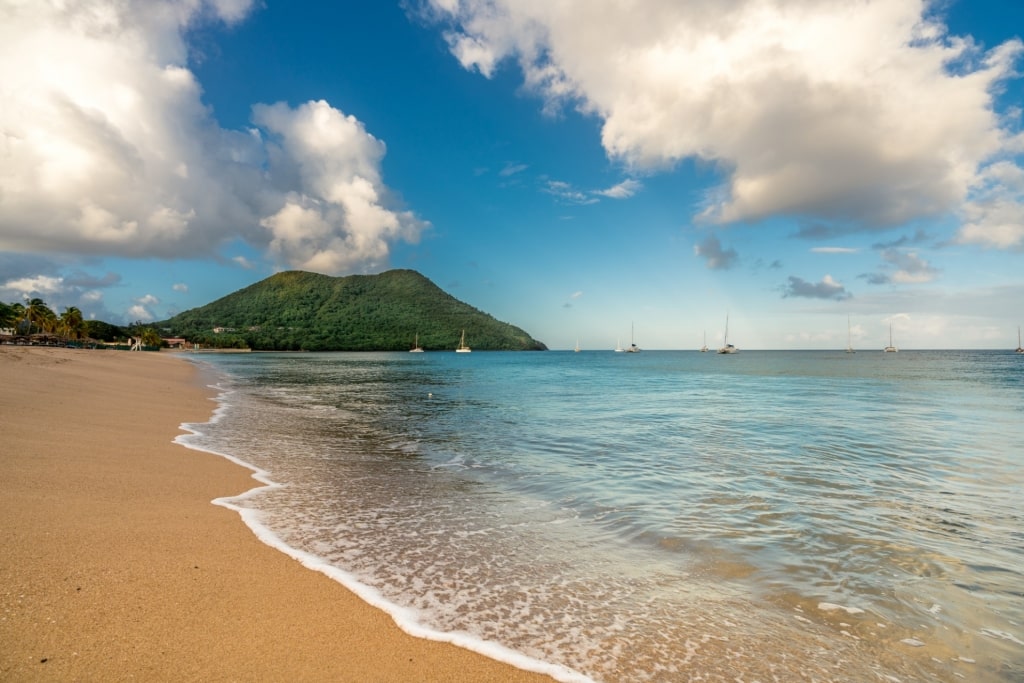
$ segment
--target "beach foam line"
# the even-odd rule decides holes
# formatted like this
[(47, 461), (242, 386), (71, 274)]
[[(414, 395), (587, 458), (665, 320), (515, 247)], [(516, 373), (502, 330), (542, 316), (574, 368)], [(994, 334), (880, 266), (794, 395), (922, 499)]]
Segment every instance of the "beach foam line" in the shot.
[(178, 435), (173, 442), (186, 448), (219, 456), (251, 471), (253, 478), (261, 484), (237, 495), (212, 499), (213, 504), (235, 511), (260, 541), (294, 559), (307, 568), (321, 573), (340, 584), (370, 605), (387, 613), (401, 630), (414, 637), (451, 644), (526, 671), (546, 675), (562, 683), (598, 683), (593, 679), (568, 667), (534, 658), (497, 643), (463, 632), (446, 632), (427, 627), (417, 621), (415, 611), (390, 602), (376, 589), (360, 582), (351, 574), (332, 565), (319, 556), (288, 545), (259, 519), (259, 511), (235, 504), (267, 491), (287, 486), (272, 480), (269, 473), (231, 454), (197, 445), (192, 440), (206, 435), (199, 429), (205, 424), (216, 424), (231, 407), (226, 398), (233, 392), (219, 385), (209, 385), (217, 394), (212, 400), (218, 404), (206, 423), (182, 423), (179, 428), (186, 433)]

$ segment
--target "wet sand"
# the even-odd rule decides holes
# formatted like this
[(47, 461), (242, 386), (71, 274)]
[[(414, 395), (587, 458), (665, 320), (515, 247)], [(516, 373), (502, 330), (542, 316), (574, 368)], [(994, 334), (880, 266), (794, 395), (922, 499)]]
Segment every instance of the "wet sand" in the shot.
[(168, 354), (2, 346), (0, 356), (0, 680), (113, 680), (492, 681), (551, 681), (548, 677), (523, 671), (461, 648), (407, 636), (385, 613), (370, 606), (337, 583), (258, 541), (235, 512), (213, 505), (211, 499), (238, 494), (257, 485), (250, 472), (222, 458), (173, 444), (182, 422), (206, 422), (215, 405), (194, 366)]

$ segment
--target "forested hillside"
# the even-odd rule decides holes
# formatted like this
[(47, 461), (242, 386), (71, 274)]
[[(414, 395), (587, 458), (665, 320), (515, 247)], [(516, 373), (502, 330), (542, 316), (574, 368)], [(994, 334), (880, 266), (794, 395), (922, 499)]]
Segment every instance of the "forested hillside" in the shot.
[(336, 277), (298, 271), (282, 272), (199, 308), (193, 309), (154, 325), (168, 335), (185, 337), (190, 341), (216, 346), (248, 346), (255, 350), (358, 350), (409, 350), (418, 334), (419, 345), (427, 350), (453, 350), (458, 344), (461, 332), (465, 330), (467, 344), (475, 350), (544, 350), (546, 346), (518, 328), (500, 321), (452, 297), (422, 275), (412, 270), (394, 270), (379, 274)]

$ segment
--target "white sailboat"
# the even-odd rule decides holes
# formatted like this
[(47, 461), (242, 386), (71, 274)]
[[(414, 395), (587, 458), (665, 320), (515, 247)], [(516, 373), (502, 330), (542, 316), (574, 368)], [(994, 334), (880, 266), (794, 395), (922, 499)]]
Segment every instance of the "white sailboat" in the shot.
[(1021, 329), (1018, 325), (1018, 346), (1015, 351), (1015, 353), (1020, 354), (1024, 354), (1024, 348), (1021, 344)]
[(852, 347), (850, 319), (848, 315), (848, 345), (845, 351), (847, 353), (855, 353), (855, 351)]
[(412, 353), (420, 353), (425, 352), (423, 348), (419, 346), (418, 341), (418, 332), (415, 336), (414, 347), (409, 351)]
[(701, 347), (699, 352), (704, 353), (708, 352), (708, 348), (706, 342), (706, 331), (704, 331), (704, 339), (702, 347)]
[(632, 353), (640, 352), (640, 348), (634, 343), (633, 328), (631, 324), (631, 346), (625, 351)]
[(581, 350), (580, 341), (579, 343), (579, 338), (577, 338), (576, 345), (574, 349), (574, 352), (580, 352)]
[(898, 348), (893, 344), (892, 335), (892, 324), (890, 323), (889, 345), (884, 348), (884, 352), (889, 353), (893, 353), (898, 352)]
[(617, 340), (617, 342), (616, 346), (614, 350), (616, 352), (623, 352), (626, 350), (622, 348), (621, 344), (621, 340)]
[(733, 345), (728, 342), (728, 321), (729, 317), (727, 313), (724, 338), (723, 341), (724, 345), (716, 351), (719, 354), (734, 354), (738, 352), (738, 349)]
[(463, 328), (459, 346), (455, 349), (457, 353), (467, 353), (471, 352), (471, 348), (465, 344), (465, 332)]

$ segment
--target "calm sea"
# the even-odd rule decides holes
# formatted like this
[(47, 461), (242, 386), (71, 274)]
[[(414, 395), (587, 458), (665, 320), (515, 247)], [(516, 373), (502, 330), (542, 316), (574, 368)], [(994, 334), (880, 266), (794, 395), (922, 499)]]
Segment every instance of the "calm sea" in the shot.
[(262, 538), (349, 585), (413, 633), (449, 640), (567, 681), (1021, 681), (1024, 670), (1024, 356), (984, 351), (743, 352), (729, 357), (708, 352), (254, 354), (193, 357), (217, 377), (223, 407), (182, 442), (248, 462), (271, 485), (230, 501)]

